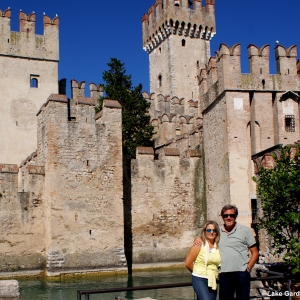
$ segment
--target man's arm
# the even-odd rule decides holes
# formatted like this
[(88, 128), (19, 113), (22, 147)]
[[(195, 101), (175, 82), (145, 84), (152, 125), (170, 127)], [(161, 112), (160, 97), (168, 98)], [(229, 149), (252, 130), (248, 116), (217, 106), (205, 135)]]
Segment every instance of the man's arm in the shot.
[[(250, 261), (249, 261), (247, 266), (247, 270), (250, 272), (253, 267), (257, 261), (259, 256), (258, 248), (257, 248), (256, 244), (255, 244), (250, 247), (249, 246), (250, 253), (251, 251), (251, 256)], [(250, 271), (248, 269), (249, 267)]]

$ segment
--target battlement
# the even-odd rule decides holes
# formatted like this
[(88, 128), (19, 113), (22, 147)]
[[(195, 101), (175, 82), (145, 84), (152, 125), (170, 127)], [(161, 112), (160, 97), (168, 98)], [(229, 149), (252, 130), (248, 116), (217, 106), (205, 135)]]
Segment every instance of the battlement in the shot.
[(149, 109), (149, 113), (151, 117), (151, 119), (160, 118), (165, 114), (170, 115), (184, 115), (194, 117), (198, 117), (198, 101), (191, 99), (188, 100), (184, 98), (179, 98), (175, 96), (171, 97), (168, 95), (165, 96), (161, 94), (156, 95), (153, 93), (148, 94), (147, 92), (143, 92), (144, 98), (151, 104)]
[(265, 45), (260, 48), (252, 44), (248, 45), (248, 56), (250, 68), (250, 74), (241, 74), (241, 48), (239, 43), (231, 47), (221, 43), (218, 51), (216, 52), (216, 56), (211, 58), (205, 68), (200, 70), (198, 77), (200, 86), (201, 102), (201, 112), (206, 108), (226, 90), (257, 91), (277, 91), (300, 90), (300, 77), (296, 74), (300, 64), (296, 62), (297, 50), (295, 44), (288, 48), (280, 45), (276, 45), (275, 52), (277, 70), (277, 74), (270, 74), (269, 63), (269, 58), (270, 54), (269, 45)]
[(50, 19), (45, 13), (43, 18), (44, 28), (44, 35), (39, 35), (35, 34), (35, 26), (36, 16), (35, 11), (28, 15), (21, 10), (19, 14), (20, 30), (19, 32), (15, 32), (11, 31), (10, 21), (11, 19), (11, 9), (9, 8), (4, 11), (0, 11), (0, 56), (10, 56), (24, 58), (28, 58), (48, 60), (55, 61), (59, 61), (59, 46), (58, 35), (59, 19), (57, 15), (54, 19)]
[(71, 81), (71, 94), (72, 99), (83, 102), (90, 102), (95, 103), (92, 105), (97, 105), (98, 103), (98, 99), (103, 96), (103, 85), (99, 84), (98, 86), (94, 83), (90, 83), (89, 87), (90, 91), (90, 96), (91, 97), (87, 98), (84, 96), (85, 86), (85, 81), (83, 81), (79, 82), (73, 79)]
[[(165, 147), (156, 150), (151, 147), (137, 147), (136, 151), (136, 155), (137, 159), (142, 155), (143, 156), (151, 156), (152, 161), (155, 157), (161, 158), (170, 156), (177, 157), (181, 157), (180, 153), (181, 154), (178, 148), (173, 148)], [(202, 157), (202, 152), (199, 150), (189, 150), (185, 151), (184, 156), (186, 158)]]
[(149, 53), (168, 37), (173, 34), (193, 38), (210, 40), (215, 33), (215, 19), (214, 0), (206, 0), (206, 6), (202, 6), (202, 1), (198, 0), (188, 1), (190, 0), (156, 0), (154, 5), (149, 8), (148, 12), (143, 15), (142, 19), (143, 41), (143, 49)]
[(153, 93), (148, 94), (147, 92), (143, 92), (144, 97), (150, 104), (149, 112), (151, 119), (151, 123), (156, 133), (154, 137), (156, 145), (161, 145), (178, 140), (184, 137), (202, 124), (202, 119), (199, 115), (198, 110), (198, 101), (194, 101), (193, 99), (187, 100), (183, 98), (165, 96), (161, 94), (157, 95)]

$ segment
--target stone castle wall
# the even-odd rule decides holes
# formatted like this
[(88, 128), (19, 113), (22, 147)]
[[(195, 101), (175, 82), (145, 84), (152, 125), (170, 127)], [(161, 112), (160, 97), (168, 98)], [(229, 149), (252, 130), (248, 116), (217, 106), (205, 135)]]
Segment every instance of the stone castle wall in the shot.
[(1, 257), (0, 272), (8, 272), (24, 270), (44, 269), (45, 263), (45, 207), (42, 198), (42, 189), (44, 181), (44, 176), (38, 174), (32, 169), (27, 179), (31, 186), (31, 190), (24, 190), (18, 191), (18, 173), (19, 169), (17, 165), (1, 165), (0, 176), (0, 194), (1, 217), (0, 219), (2, 231), (1, 232)]
[[(20, 32), (14, 32), (10, 30), (11, 13), (10, 9), (0, 12), (0, 85), (1, 92), (0, 99), (1, 120), (0, 118), (1, 145), (0, 152), (1, 162), (13, 164), (20, 164), (24, 156), (35, 151), (37, 142), (36, 131), (37, 126), (36, 119), (36, 114), (38, 110), (50, 94), (58, 92), (58, 73), (59, 45), (58, 34), (59, 18), (55, 17), (52, 21), (48, 16), (44, 15), (44, 35), (35, 35), (35, 14), (33, 13), (28, 16), (22, 11), (20, 13)], [(31, 79), (37, 80), (37, 87), (31, 87)]]
[(0, 183), (1, 197), (1, 221), (3, 225), (1, 255), (3, 259), (1, 271), (34, 269), (39, 270), (46, 269), (47, 274), (51, 275), (72, 270), (122, 268), (126, 265), (124, 253), (124, 237), (122, 168), (121, 106), (117, 101), (105, 100), (103, 110), (95, 116), (94, 98), (87, 98), (68, 101), (65, 95), (51, 95), (38, 113), (38, 150), (21, 163), (20, 172), (16, 165), (1, 165), (1, 179)]
[(133, 250), (133, 266), (148, 263), (152, 264), (166, 262), (183, 262), (193, 240), (206, 217), (205, 212), (206, 204), (204, 194), (202, 155), (201, 151), (193, 150), (187, 151), (185, 156), (180, 155), (179, 149), (173, 148), (162, 148), (155, 156), (152, 148), (144, 148), (142, 147), (137, 149), (137, 158), (132, 161), (131, 171), (132, 177), (132, 220)]
[[(231, 49), (222, 43), (215, 57), (210, 59), (205, 69), (202, 69), (199, 75), (200, 87), (200, 101), (199, 105), (203, 119), (203, 135), (205, 159), (205, 171), (208, 211), (208, 217), (214, 219), (218, 217), (222, 206), (226, 203), (231, 203), (239, 206), (239, 222), (249, 226), (252, 222), (251, 213), (251, 199), (257, 199), (255, 185), (252, 179), (253, 174), (253, 165), (250, 156), (280, 143), (285, 144), (299, 140), (299, 79), (297, 75), (296, 50), (295, 45), (287, 49), (279, 45), (274, 49), (277, 62), (277, 74), (269, 75), (269, 46), (265, 45), (260, 50), (254, 45), (248, 46), (248, 53), (250, 65), (250, 74), (241, 74), (240, 63), (240, 45), (234, 45)], [(295, 120), (294, 124), (289, 120)]]

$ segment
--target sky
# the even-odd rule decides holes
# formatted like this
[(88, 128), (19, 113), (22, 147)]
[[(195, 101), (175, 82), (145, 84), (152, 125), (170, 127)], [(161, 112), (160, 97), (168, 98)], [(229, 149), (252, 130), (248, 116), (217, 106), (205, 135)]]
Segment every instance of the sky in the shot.
[[(68, 83), (67, 94), (70, 95), (70, 80), (86, 81), (87, 89), (89, 83), (93, 82), (97, 84), (103, 83), (102, 72), (108, 69), (107, 64), (112, 56), (124, 62), (128, 74), (132, 75), (133, 86), (142, 83), (144, 91), (149, 91), (149, 60), (148, 55), (142, 48), (142, 32), (141, 17), (156, 0), (135, 0), (131, 1), (125, 0), (72, 0), (50, 0), (46, 1), (36, 0), (0, 0), (0, 10), (5, 11), (9, 6), (12, 10), (11, 25), (11, 31), (19, 31), (19, 14), (20, 8), (28, 15), (34, 11), (36, 15), (36, 34), (43, 34), (43, 11), (52, 19), (57, 14), (60, 19), (60, 48), (59, 79), (66, 78)], [(242, 51), (242, 73), (249, 73), (247, 54), (247, 47), (250, 43), (260, 47), (266, 44), (270, 44), (270, 66), (272, 74), (276, 73), (274, 50), (276, 41), (287, 48), (295, 44), (300, 44), (300, 24), (299, 20), (300, 0), (216, 0), (216, 34), (211, 41), (211, 54), (214, 55), (222, 42), (231, 47), (237, 43), (241, 43)]]

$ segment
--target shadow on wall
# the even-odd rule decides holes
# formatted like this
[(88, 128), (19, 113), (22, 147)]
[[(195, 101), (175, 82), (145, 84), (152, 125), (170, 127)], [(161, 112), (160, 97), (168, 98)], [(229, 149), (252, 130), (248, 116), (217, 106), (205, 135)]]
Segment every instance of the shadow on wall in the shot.
[(124, 220), (124, 242), (125, 256), (127, 261), (128, 273), (130, 276), (132, 273), (132, 252), (133, 248), (132, 241), (132, 213), (131, 215), (132, 207), (132, 202), (131, 179), (131, 160), (127, 158), (125, 154), (123, 156), (123, 198)]

